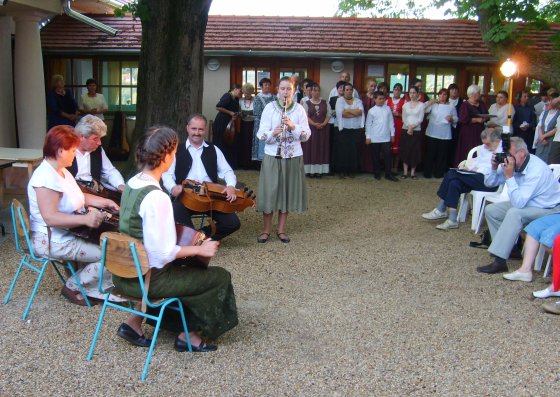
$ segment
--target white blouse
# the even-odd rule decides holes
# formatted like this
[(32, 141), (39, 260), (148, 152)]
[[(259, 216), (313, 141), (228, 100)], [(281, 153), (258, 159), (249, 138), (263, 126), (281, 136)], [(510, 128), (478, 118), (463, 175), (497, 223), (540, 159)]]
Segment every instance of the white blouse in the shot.
[[(365, 117), (363, 104), (361, 100), (357, 98), (353, 98), (352, 104), (348, 104), (344, 97), (338, 97), (335, 108), (336, 112), (336, 116), (339, 130), (346, 129), (357, 129), (364, 128), (365, 122)], [(362, 113), (361, 116), (349, 118), (342, 117), (343, 111), (350, 109), (361, 109)]]
[(286, 113), (290, 120), (296, 125), (293, 131), (286, 130), (285, 137), (278, 136), (276, 137), (272, 136), (273, 130), (281, 124), (283, 109), (279, 104), (277, 100), (267, 104), (262, 114), (259, 127), (257, 134), (258, 139), (265, 142), (265, 155), (276, 156), (279, 143), (282, 147), (281, 154), (282, 158), (289, 158), (302, 156), (303, 152), (301, 146), (301, 142), (307, 141), (311, 135), (306, 112), (300, 104), (292, 103)]
[[(77, 184), (73, 176), (64, 167), (62, 176), (45, 160), (44, 160), (34, 172), (27, 186), (27, 192), (29, 200), (30, 214), (30, 225), (31, 231), (48, 234), (47, 226), (40, 212), (37, 199), (36, 187), (46, 188), (58, 192), (62, 193), (58, 206), (58, 211), (69, 214), (83, 209), (85, 204), (85, 199), (84, 195)], [(51, 227), (51, 241), (61, 243), (71, 240), (75, 238), (67, 229)]]
[(143, 239), (143, 243), (147, 253), (150, 268), (162, 268), (168, 263), (172, 262), (175, 258), (180, 248), (176, 243), (177, 239), (172, 204), (169, 196), (162, 191), (158, 182), (150, 176), (143, 173), (138, 173), (126, 183), (133, 189), (139, 189), (151, 185), (155, 186), (159, 189), (152, 191), (146, 195), (141, 204), (139, 210), (139, 214), (142, 219)]
[[(490, 118), (489, 122), (493, 123), (501, 127), (507, 126), (508, 122), (508, 104), (504, 105), (500, 107), (495, 103), (490, 106), (489, 110), (489, 114), (497, 116)], [(512, 105), (512, 110), (511, 114), (512, 120), (515, 113), (513, 106)]]
[[(436, 139), (447, 140), (451, 140), (452, 136), (451, 126), (456, 126), (458, 119), (456, 109), (452, 104), (448, 103), (446, 104), (434, 103), (425, 109), (430, 112), (430, 120), (426, 131), (426, 135)], [(447, 119), (447, 115), (452, 117), (451, 124)]]
[[(406, 102), (403, 106), (402, 118), (403, 120), (403, 129), (408, 129), (408, 125), (415, 125), (414, 131), (420, 131), (422, 122), (424, 118), (425, 107), (424, 103), (418, 101), (414, 102), (410, 101), (411, 102)], [(413, 102), (417, 106), (412, 107)]]
[[(89, 97), (88, 93), (85, 93), (80, 97), (79, 106), (82, 109), (88, 110), (95, 109), (109, 109), (105, 99), (103, 95), (98, 93), (93, 97)], [(103, 113), (92, 114), (103, 120), (105, 119)]]

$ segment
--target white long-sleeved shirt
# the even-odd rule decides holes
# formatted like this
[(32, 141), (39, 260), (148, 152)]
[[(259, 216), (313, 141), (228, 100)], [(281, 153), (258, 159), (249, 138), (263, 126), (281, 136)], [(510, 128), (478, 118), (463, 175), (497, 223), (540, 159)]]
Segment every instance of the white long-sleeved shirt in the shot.
[[(108, 158), (103, 148), (101, 148), (101, 157), (102, 161), (101, 174), (101, 178), (104, 179), (115, 189), (119, 186), (125, 183), (123, 178), (119, 171), (116, 169)], [(89, 182), (93, 180), (91, 173), (91, 159), (90, 152), (86, 152), (82, 153), (78, 148), (76, 151), (77, 172), (75, 178), (76, 180), (87, 181)]]
[(286, 129), (286, 133), (284, 137), (279, 136), (275, 137), (272, 134), (275, 128), (281, 125), (283, 109), (278, 103), (278, 101), (274, 101), (266, 105), (261, 117), (260, 124), (257, 134), (258, 139), (265, 142), (265, 155), (276, 156), (279, 143), (281, 147), (281, 154), (282, 158), (289, 158), (302, 156), (303, 152), (301, 146), (301, 142), (307, 141), (311, 135), (306, 112), (300, 104), (292, 103), (285, 113), (296, 127), (290, 131)]
[[(213, 182), (209, 176), (202, 162), (201, 157), (204, 147), (210, 146), (205, 142), (198, 148), (196, 148), (190, 144), (189, 139), (184, 143), (192, 158), (192, 166), (186, 178), (197, 182)], [(214, 146), (216, 150), (218, 178), (225, 180), (227, 186), (235, 187), (237, 183), (237, 180), (234, 172), (222, 152), (218, 147)], [(170, 167), (162, 176), (163, 185), (169, 193), (173, 187), (183, 182), (175, 180), (176, 159), (175, 159)]]
[[(364, 127), (365, 123), (365, 115), (362, 101), (360, 99), (354, 98), (352, 104), (348, 104), (344, 97), (338, 97), (335, 108), (337, 121), (339, 130), (346, 129), (359, 129)], [(342, 117), (343, 111), (349, 109), (362, 109), (362, 115), (357, 117), (346, 118)]]
[(382, 106), (373, 106), (368, 112), (365, 124), (365, 132), (366, 138), (370, 139), (372, 143), (379, 143), (390, 142), (391, 138), (395, 136), (394, 118), (391, 110), (388, 106), (384, 105)]
[[(422, 122), (424, 118), (425, 104), (421, 102), (417, 101), (415, 102), (406, 102), (403, 106), (402, 116), (403, 122), (403, 129), (408, 129), (409, 125), (415, 125), (414, 131), (420, 131)], [(413, 109), (412, 104), (416, 105)]]
[[(426, 107), (426, 112), (430, 111), (430, 120), (426, 131), (426, 135), (436, 139), (447, 140), (451, 140), (452, 134), (451, 128), (456, 126), (458, 119), (456, 108), (451, 103), (444, 104), (438, 103), (434, 103), (431, 105)], [(452, 117), (451, 123), (447, 120), (447, 115)]]
[[(498, 125), (497, 129), (501, 129), (508, 124), (508, 110), (509, 104), (506, 104), (500, 107), (496, 102), (490, 106), (489, 110), (489, 114), (497, 116), (491, 118), (488, 122)], [(512, 120), (515, 113), (515, 110), (512, 105), (511, 110), (511, 114)]]

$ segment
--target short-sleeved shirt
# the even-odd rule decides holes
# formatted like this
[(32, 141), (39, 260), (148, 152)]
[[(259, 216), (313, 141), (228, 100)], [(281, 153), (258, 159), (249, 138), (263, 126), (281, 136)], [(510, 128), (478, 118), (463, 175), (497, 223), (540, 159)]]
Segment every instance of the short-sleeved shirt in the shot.
[[(83, 208), (85, 204), (85, 197), (70, 172), (64, 168), (63, 171), (64, 176), (62, 176), (45, 160), (44, 160), (34, 172), (29, 182), (27, 189), (30, 211), (30, 223), (31, 231), (47, 234), (47, 226), (39, 210), (36, 192), (34, 188), (39, 187), (47, 188), (62, 194), (58, 207), (58, 211), (70, 214)], [(67, 229), (57, 228), (51, 228), (51, 241), (56, 242), (64, 242), (75, 238)]]
[[(88, 93), (84, 93), (80, 98), (80, 109), (90, 110), (93, 109), (109, 109), (105, 99), (103, 95), (98, 93), (93, 97), (89, 97)], [(104, 116), (103, 113), (97, 113), (92, 115), (104, 120)]]

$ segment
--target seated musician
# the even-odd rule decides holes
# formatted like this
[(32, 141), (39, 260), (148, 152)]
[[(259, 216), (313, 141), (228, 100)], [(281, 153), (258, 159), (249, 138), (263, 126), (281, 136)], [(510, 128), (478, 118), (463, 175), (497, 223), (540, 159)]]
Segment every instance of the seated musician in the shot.
[[(89, 206), (119, 211), (118, 204), (108, 199), (83, 193), (72, 176), (65, 167), (71, 166), (80, 138), (75, 134), (73, 127), (60, 125), (52, 128), (47, 134), (43, 148), (44, 160), (34, 172), (27, 187), (29, 202), (32, 245), (37, 255), (67, 261), (75, 261), (84, 266), (77, 271), (77, 275), (88, 297), (103, 299), (98, 290), (99, 270), (101, 255), (100, 246), (86, 241), (73, 235), (68, 229), (84, 225), (93, 228), (99, 227), (107, 214), (94, 209), (83, 215), (73, 213)], [(72, 303), (84, 306), (85, 302), (74, 279), (70, 277), (60, 293)], [(103, 287), (112, 287), (110, 274), (106, 272), (103, 282)]]
[(122, 192), (125, 186), (123, 177), (110, 161), (101, 145), (101, 139), (107, 134), (107, 128), (102, 119), (92, 115), (86, 115), (79, 121), (75, 127), (75, 132), (79, 135), (80, 139), (75, 158), (71, 166), (67, 167), (70, 172), (77, 181), (82, 181), (88, 184), (93, 183), (98, 183), (103, 180), (109, 183), (104, 187)]
[[(211, 266), (205, 269), (173, 263), (176, 259), (196, 256), (207, 263), (217, 252), (219, 245), (216, 241), (206, 240), (199, 246), (180, 246), (176, 244), (177, 238), (172, 206), (169, 196), (161, 190), (160, 181), (162, 173), (168, 169), (174, 161), (178, 143), (177, 133), (168, 127), (155, 126), (149, 128), (139, 142), (136, 151), (136, 160), (142, 171), (129, 180), (123, 194), (119, 228), (121, 232), (142, 240), (148, 257), (149, 266), (152, 270), (148, 296), (151, 298), (178, 297), (183, 303), (192, 346), (194, 352), (205, 352), (217, 350), (217, 345), (203, 343), (201, 334), (211, 339), (215, 339), (238, 324), (236, 303), (230, 273), (220, 267)], [(134, 345), (146, 347), (150, 345), (150, 340), (145, 338), (142, 331), (143, 316), (131, 315), (119, 328), (117, 334)], [(186, 336), (173, 311), (167, 311), (161, 326), (168, 330), (180, 332), (175, 341), (175, 350), (180, 351), (187, 351)], [(141, 297), (142, 293), (137, 279), (127, 279), (113, 276), (113, 281), (118, 289), (132, 296)]]
[[(227, 186), (223, 189), (228, 201), (232, 202), (236, 200), (235, 186), (237, 182), (235, 174), (219, 148), (204, 141), (207, 133), (207, 119), (201, 114), (194, 114), (189, 117), (186, 128), (188, 135), (187, 141), (179, 146), (173, 164), (162, 176), (163, 185), (172, 197), (178, 197), (183, 191), (181, 182), (187, 179), (197, 182), (217, 182), (218, 177), (225, 180)], [(238, 216), (234, 213), (225, 213), (217, 211), (213, 211), (208, 213), (216, 223), (216, 232), (211, 237), (215, 240), (220, 240), (236, 231), (240, 228), (240, 222)], [(173, 200), (173, 208), (176, 222), (193, 227), (191, 216), (197, 212), (188, 209), (178, 200)], [(202, 230), (207, 236), (211, 235), (211, 226), (206, 226)]]

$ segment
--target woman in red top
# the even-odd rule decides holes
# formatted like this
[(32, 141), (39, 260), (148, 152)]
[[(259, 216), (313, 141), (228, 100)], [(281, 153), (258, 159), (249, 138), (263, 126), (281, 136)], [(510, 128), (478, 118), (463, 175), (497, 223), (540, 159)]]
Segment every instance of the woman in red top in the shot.
[(403, 87), (400, 83), (396, 83), (393, 88), (393, 96), (388, 98), (387, 105), (393, 113), (394, 122), (395, 130), (395, 135), (394, 140), (391, 146), (393, 161), (392, 171), (395, 175), (398, 171), (399, 157), (399, 145), (401, 132), (403, 124), (402, 117), (402, 109), (405, 102), (405, 99), (401, 97)]

